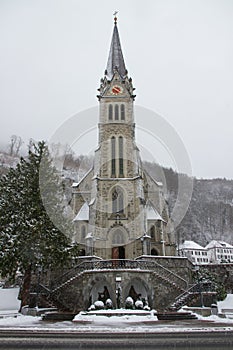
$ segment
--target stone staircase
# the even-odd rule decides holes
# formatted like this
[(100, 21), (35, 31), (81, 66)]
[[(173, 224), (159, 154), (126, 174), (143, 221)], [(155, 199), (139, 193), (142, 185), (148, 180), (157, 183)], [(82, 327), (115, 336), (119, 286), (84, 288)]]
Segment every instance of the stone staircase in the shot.
[[(175, 294), (181, 296), (186, 295), (188, 286), (187, 281), (172, 271), (153, 260), (105, 260), (95, 259), (97, 260), (83, 261), (53, 282), (53, 283), (49, 288), (40, 284), (40, 291), (46, 299), (51, 305), (55, 305), (58, 309), (65, 310), (66, 308), (63, 302), (64, 289), (69, 290), (73, 283), (79, 281), (81, 282), (83, 277), (86, 273), (95, 272), (124, 271), (150, 272), (156, 279), (169, 286)], [(176, 309), (178, 302), (176, 299), (177, 304), (171, 306), (172, 310)]]
[(202, 283), (197, 283), (192, 285), (186, 290), (178, 296), (177, 296), (175, 300), (172, 304), (168, 305), (170, 306), (166, 309), (172, 311), (177, 311), (179, 310), (188, 303), (195, 298), (200, 296), (201, 293), (216, 294), (213, 287), (211, 282), (207, 281), (207, 283), (206, 284)]

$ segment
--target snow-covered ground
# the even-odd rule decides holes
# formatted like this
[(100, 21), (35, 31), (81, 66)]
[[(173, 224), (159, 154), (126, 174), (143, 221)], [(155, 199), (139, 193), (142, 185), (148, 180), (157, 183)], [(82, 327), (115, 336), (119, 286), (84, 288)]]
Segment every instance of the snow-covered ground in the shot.
[[(199, 332), (215, 331), (233, 332), (233, 319), (223, 318), (216, 316), (203, 317), (199, 315), (197, 320), (177, 321), (158, 321), (156, 316), (152, 312), (142, 316), (143, 311), (138, 311), (136, 315), (113, 316), (109, 317), (101, 314), (101, 310), (98, 315), (81, 313), (75, 317), (76, 322), (69, 321), (59, 322), (48, 322), (42, 321), (41, 317), (26, 316), (15, 313), (19, 306), (19, 302), (17, 299), (18, 289), (13, 288), (11, 289), (0, 289), (0, 331), (5, 329), (12, 330), (39, 330), (49, 332), (97, 332), (124, 332), (126, 333), (133, 332)], [(219, 308), (229, 309), (233, 308), (233, 295), (228, 295), (225, 301), (217, 303)]]

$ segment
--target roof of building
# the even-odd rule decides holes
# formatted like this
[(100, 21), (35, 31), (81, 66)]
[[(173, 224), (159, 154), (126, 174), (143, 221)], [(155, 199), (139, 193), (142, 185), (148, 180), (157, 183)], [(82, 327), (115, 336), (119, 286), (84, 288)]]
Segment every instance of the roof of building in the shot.
[(147, 220), (159, 220), (165, 222), (158, 212), (152, 205), (153, 204), (149, 203), (146, 208), (146, 214)]
[(85, 202), (74, 219), (73, 221), (88, 221), (89, 219), (89, 205)]
[(199, 250), (203, 250), (206, 249), (197, 243), (193, 241), (189, 240), (185, 240), (180, 246), (180, 249), (186, 249)]
[(117, 26), (117, 22), (115, 21), (113, 33), (112, 38), (109, 55), (107, 64), (106, 73), (107, 77), (111, 80), (116, 70), (117, 70), (121, 77), (123, 78), (127, 75), (127, 71), (125, 65), (122, 51), (121, 47), (119, 34)]
[(233, 246), (226, 242), (214, 240), (210, 241), (212, 242), (209, 242), (205, 248), (207, 249), (216, 248), (233, 248)]
[(77, 187), (83, 182), (86, 178), (93, 170), (93, 165), (85, 174), (80, 180), (79, 182), (75, 182), (72, 184), (72, 188)]

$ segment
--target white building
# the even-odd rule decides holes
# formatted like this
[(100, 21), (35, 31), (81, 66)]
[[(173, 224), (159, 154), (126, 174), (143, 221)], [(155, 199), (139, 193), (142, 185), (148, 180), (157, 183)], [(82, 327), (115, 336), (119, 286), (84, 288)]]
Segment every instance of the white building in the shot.
[(188, 257), (192, 262), (194, 264), (207, 264), (210, 262), (207, 249), (205, 248), (193, 241), (190, 241), (186, 240), (180, 245), (179, 250), (179, 255)]
[(208, 251), (208, 257), (210, 262), (213, 263), (233, 263), (233, 246), (226, 242), (213, 240), (204, 248)]

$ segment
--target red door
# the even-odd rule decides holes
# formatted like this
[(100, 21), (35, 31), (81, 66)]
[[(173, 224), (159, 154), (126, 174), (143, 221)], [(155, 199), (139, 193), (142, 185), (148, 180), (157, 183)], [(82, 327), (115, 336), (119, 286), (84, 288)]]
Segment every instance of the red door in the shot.
[(113, 247), (112, 250), (112, 259), (114, 260), (119, 259), (119, 248), (117, 247)]

